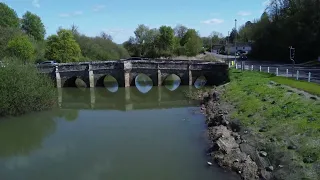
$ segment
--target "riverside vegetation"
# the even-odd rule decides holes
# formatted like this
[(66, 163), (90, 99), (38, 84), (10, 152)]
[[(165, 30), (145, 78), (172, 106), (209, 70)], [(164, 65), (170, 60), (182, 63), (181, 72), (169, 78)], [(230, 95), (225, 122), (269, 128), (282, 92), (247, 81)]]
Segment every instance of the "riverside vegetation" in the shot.
[[(228, 113), (225, 117), (231, 123), (227, 126), (229, 130), (239, 134), (235, 139), (240, 147), (241, 151), (249, 155), (255, 162), (260, 169), (259, 175), (266, 179), (285, 179), (289, 180), (304, 179), (316, 180), (320, 178), (320, 104), (319, 97), (299, 90), (306, 90), (312, 93), (319, 94), (320, 85), (314, 84), (310, 84), (306, 82), (301, 82), (264, 73), (232, 70), (230, 70), (230, 77), (231, 81), (226, 85), (215, 88), (216, 92), (220, 92), (219, 107), (219, 111)], [(222, 161), (222, 165), (226, 165), (231, 168), (239, 170), (239, 171), (245, 179), (257, 178), (240, 171), (234, 161), (240, 161), (237, 159), (228, 159), (233, 162), (225, 162), (225, 157)], [(194, 98), (203, 98), (202, 95), (207, 93), (210, 89), (205, 89), (188, 94)], [(207, 122), (209, 127), (218, 118), (212, 118), (208, 110), (207, 111), (208, 118)], [(210, 103), (206, 103), (207, 108), (211, 108)], [(218, 140), (210, 138), (214, 143)], [(296, 88), (289, 87), (285, 85), (292, 85)], [(215, 159), (219, 161), (219, 157), (214, 156)], [(249, 174), (255, 171), (253, 167)], [(209, 128), (212, 134), (213, 130)]]
[(22, 64), (16, 59), (11, 58), (6, 60), (11, 63), (4, 63), (6, 67), (0, 67), (0, 82), (1, 86), (0, 91), (0, 116), (12, 116), (24, 114), (33, 111), (39, 111), (43, 110), (48, 109), (54, 106), (56, 102), (56, 91), (54, 87), (53, 83), (51, 79), (45, 75), (39, 74), (37, 69), (32, 65), (26, 65)]

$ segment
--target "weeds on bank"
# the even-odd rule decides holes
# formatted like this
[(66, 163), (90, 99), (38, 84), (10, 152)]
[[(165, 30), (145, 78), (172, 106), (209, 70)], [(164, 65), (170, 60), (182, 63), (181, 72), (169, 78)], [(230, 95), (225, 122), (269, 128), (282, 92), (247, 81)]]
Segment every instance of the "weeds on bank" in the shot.
[[(236, 110), (232, 115), (233, 118), (239, 119), (244, 126), (250, 128), (255, 133), (262, 135), (269, 142), (269, 138), (273, 138), (279, 146), (271, 151), (280, 151), (286, 154), (292, 154), (291, 158), (295, 160), (303, 170), (307, 177), (312, 179), (320, 177), (320, 105), (319, 101), (309, 99), (299, 95), (298, 94), (283, 87), (279, 84), (274, 84), (270, 81), (276, 81), (276, 82), (302, 89), (310, 88), (312, 92), (318, 92), (319, 90), (314, 91), (315, 84), (300, 82), (293, 82), (294, 80), (278, 78), (268, 74), (255, 72), (230, 70), (230, 77), (231, 81), (227, 87), (222, 99), (234, 105)], [(271, 161), (277, 162), (276, 155)]]

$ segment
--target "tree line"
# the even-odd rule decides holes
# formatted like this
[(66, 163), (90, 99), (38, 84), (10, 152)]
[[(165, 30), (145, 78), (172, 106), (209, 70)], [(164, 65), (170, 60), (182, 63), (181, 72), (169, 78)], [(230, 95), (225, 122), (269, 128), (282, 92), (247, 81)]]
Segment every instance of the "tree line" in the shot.
[(252, 49), (251, 56), (255, 58), (279, 61), (289, 61), (289, 46), (292, 46), (296, 49), (295, 58), (297, 62), (303, 62), (316, 59), (320, 54), (320, 0), (271, 0), (265, 11), (261, 16), (261, 18), (253, 21), (254, 22), (249, 21), (240, 27), (238, 32), (235, 31), (238, 35), (240, 42), (248, 42), (252, 43)]
[(101, 36), (93, 37), (89, 37), (83, 34), (79, 33), (77, 27), (73, 25), (68, 29), (58, 28), (57, 34), (51, 35), (45, 39), (46, 30), (44, 25), (42, 22), (40, 17), (28, 11), (20, 19), (17, 15), (16, 11), (1, 1), (0, 6), (0, 59), (14, 57), (24, 63), (28, 63), (39, 62), (47, 60), (55, 60), (59, 62), (74, 62), (83, 61), (106, 60), (125, 58), (129, 57), (127, 50), (122, 45), (118, 45), (113, 42), (111, 36), (102, 31)]
[(210, 37), (201, 37), (198, 31), (194, 29), (188, 28), (183, 25), (178, 25), (174, 28), (167, 26), (162, 26), (158, 28), (149, 28), (148, 26), (141, 24), (136, 29), (134, 32), (135, 37), (130, 37), (123, 45), (128, 51), (131, 56), (140, 57), (157, 58), (162, 57), (185, 56), (195, 56), (204, 51), (210, 50), (213, 45), (224, 43), (224, 38), (221, 33), (217, 32), (213, 32)]

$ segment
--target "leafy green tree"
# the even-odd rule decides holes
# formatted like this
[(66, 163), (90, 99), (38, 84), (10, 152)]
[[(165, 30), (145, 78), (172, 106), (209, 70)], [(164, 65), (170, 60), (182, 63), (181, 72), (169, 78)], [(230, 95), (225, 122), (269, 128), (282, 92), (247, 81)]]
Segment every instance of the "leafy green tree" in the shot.
[(60, 29), (57, 33), (57, 35), (52, 35), (48, 37), (47, 41), (47, 45), (45, 55), (46, 58), (56, 60), (62, 62), (77, 62), (81, 56), (81, 50), (79, 45), (74, 38), (72, 31), (64, 29)]
[(6, 3), (0, 2), (0, 27), (5, 28), (18, 28), (20, 24), (19, 23), (19, 19), (15, 11), (5, 4)]
[(180, 42), (180, 45), (183, 46), (187, 43), (189, 38), (194, 36), (198, 36), (198, 34), (195, 29), (188, 29), (188, 30), (182, 38)]
[(177, 25), (174, 29), (175, 36), (179, 38), (179, 39), (183, 38), (184, 34), (185, 35), (188, 30), (189, 29), (185, 26), (181, 25)]
[(161, 26), (159, 29), (159, 33), (158, 46), (161, 53), (161, 55), (166, 56), (168, 56), (167, 57), (172, 55), (173, 46), (174, 42), (174, 30), (169, 26)]
[(19, 28), (6, 28), (0, 27), (0, 59), (4, 58), (7, 54), (6, 53), (6, 49), (9, 41), (13, 39), (14, 37), (22, 35), (22, 33)]
[(196, 34), (194, 34), (192, 33), (188, 39), (186, 45), (185, 43), (186, 55), (189, 56), (194, 56), (198, 55), (199, 51), (200, 52), (202, 48), (202, 42), (200, 37)]
[(24, 35), (22, 35), (14, 38), (10, 41), (9, 42), (7, 48), (7, 55), (11, 57), (16, 57), (25, 63), (30, 62), (32, 62), (34, 57), (34, 48), (28, 37)]
[(27, 34), (32, 37), (36, 40), (43, 40), (46, 32), (44, 25), (42, 22), (40, 17), (28, 11), (23, 15), (21, 23), (21, 29)]

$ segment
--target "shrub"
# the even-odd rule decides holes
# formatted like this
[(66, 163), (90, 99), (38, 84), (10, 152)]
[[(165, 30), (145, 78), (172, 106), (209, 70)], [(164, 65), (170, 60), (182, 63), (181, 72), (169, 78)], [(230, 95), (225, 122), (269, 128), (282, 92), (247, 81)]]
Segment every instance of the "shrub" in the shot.
[(55, 103), (56, 95), (54, 86), (52, 82), (49, 78), (44, 75), (39, 74), (38, 70), (32, 65), (25, 65), (21, 64), (18, 60), (12, 58), (4, 60), (7, 62), (5, 67), (0, 67), (0, 108), (0, 116), (15, 115), (20, 115), (28, 112), (44, 110), (52, 107)]

